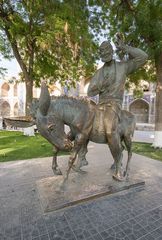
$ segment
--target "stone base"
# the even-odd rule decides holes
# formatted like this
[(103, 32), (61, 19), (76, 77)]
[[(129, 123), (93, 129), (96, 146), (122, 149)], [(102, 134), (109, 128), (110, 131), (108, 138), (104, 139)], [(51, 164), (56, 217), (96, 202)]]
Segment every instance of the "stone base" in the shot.
[(141, 180), (133, 178), (131, 175), (131, 179), (123, 182), (118, 182), (112, 179), (112, 174), (111, 170), (107, 171), (103, 166), (98, 167), (90, 165), (92, 166), (87, 168), (88, 172), (80, 173), (71, 172), (68, 179), (66, 183), (63, 183), (63, 176), (57, 176), (45, 178), (37, 181), (37, 186), (41, 202), (44, 212), (48, 212), (60, 209), (67, 207), (89, 200), (93, 199), (110, 194), (111, 194), (131, 188), (143, 185), (146, 183)]

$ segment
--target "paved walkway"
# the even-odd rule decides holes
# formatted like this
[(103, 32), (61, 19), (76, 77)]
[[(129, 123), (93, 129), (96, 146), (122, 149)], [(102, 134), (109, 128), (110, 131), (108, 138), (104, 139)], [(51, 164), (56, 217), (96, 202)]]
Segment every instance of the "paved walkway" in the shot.
[[(0, 240), (133, 240), (137, 239), (144, 240), (162, 240), (162, 163), (151, 159), (134, 154), (132, 159), (131, 174), (146, 180), (146, 185), (138, 188), (125, 191), (88, 202), (56, 212), (44, 214), (42, 208), (36, 185), (36, 181), (45, 177), (54, 176), (51, 167), (51, 158), (47, 158), (10, 162), (0, 164)], [(105, 167), (109, 167), (111, 163), (112, 159), (106, 145), (102, 145), (90, 143), (89, 150), (87, 158), (90, 164), (107, 161)], [(61, 166), (67, 160), (67, 156), (58, 158)]]
[(154, 131), (135, 131), (134, 135), (133, 140), (137, 142), (144, 142), (153, 143), (154, 139)]

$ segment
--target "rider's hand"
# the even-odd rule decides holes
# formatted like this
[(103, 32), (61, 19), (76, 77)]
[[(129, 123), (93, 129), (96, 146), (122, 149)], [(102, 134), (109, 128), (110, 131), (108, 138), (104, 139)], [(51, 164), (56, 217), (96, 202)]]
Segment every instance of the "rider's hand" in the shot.
[(117, 50), (125, 50), (124, 37), (121, 33), (117, 33), (116, 35), (116, 39), (115, 43)]

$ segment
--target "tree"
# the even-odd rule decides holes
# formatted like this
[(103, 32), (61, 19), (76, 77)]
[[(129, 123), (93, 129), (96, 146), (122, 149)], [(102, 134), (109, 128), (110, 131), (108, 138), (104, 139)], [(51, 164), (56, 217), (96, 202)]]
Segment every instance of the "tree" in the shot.
[(155, 128), (155, 134), (154, 147), (162, 147), (162, 83), (162, 4), (161, 0), (152, 0), (144, 1), (136, 0), (138, 1), (128, 0), (121, 0), (115, 1), (111, 1), (106, 1), (102, 8), (103, 12), (109, 9), (109, 13), (107, 18), (111, 37), (114, 37), (115, 33), (120, 31), (124, 34), (126, 42), (131, 45), (137, 46), (145, 50), (149, 54), (149, 58), (150, 68), (148, 69), (142, 70), (135, 75), (131, 75), (131, 80), (137, 81), (144, 73), (148, 80), (152, 80), (156, 78), (156, 105)]
[[(79, 77), (88, 75), (94, 70), (94, 64), (96, 57), (97, 44), (93, 37), (93, 34), (89, 27), (90, 15), (86, 0), (36, 0), (1, 0), (0, 5), (0, 50), (4, 57), (9, 58), (9, 59), (14, 56), (17, 60), (22, 71), (21, 76), (26, 85), (26, 107), (27, 115), (29, 110), (32, 99), (32, 93), (33, 85), (39, 86), (40, 81), (42, 78), (49, 79), (50, 83), (58, 80), (62, 85), (67, 84), (74, 86)], [(96, 27), (98, 28), (99, 23), (96, 23)]]
[[(0, 67), (0, 78), (2, 76), (3, 78), (5, 74), (7, 70), (7, 69), (3, 67)], [(0, 61), (1, 63), (1, 58)]]

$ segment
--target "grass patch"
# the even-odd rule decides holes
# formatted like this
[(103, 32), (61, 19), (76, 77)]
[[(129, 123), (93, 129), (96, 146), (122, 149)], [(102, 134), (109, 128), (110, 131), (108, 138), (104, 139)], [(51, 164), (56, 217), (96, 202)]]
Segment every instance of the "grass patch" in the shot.
[(133, 152), (138, 154), (141, 155), (154, 159), (162, 161), (162, 149), (156, 149), (151, 146), (153, 144), (148, 143), (134, 142), (133, 141), (133, 146), (132, 148)]
[[(0, 131), (0, 162), (10, 161), (15, 160), (21, 160), (35, 158), (48, 157), (53, 155), (53, 148), (51, 144), (46, 140), (38, 133), (37, 133), (35, 137), (32, 137), (24, 136), (22, 132), (14, 131)], [(150, 143), (145, 143), (133, 142), (133, 152), (134, 152), (138, 154), (162, 161), (162, 149), (154, 149), (151, 145)], [(68, 154), (67, 152), (60, 152), (59, 155), (63, 155)]]
[[(35, 137), (32, 137), (24, 136), (22, 132), (14, 131), (0, 131), (0, 162), (10, 161), (15, 160), (21, 160), (34, 158), (38, 158), (52, 156), (53, 154), (53, 148), (51, 144), (46, 140), (38, 133), (37, 133)], [(68, 154), (67, 152), (60, 152), (59, 155), (63, 155)]]

